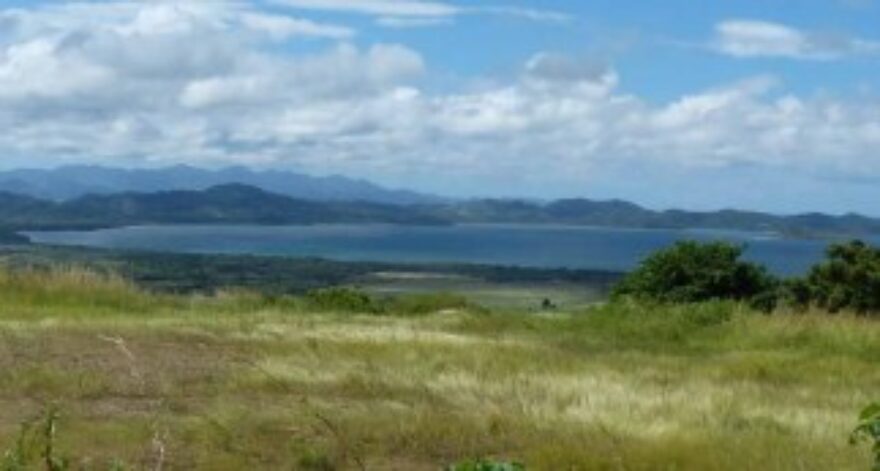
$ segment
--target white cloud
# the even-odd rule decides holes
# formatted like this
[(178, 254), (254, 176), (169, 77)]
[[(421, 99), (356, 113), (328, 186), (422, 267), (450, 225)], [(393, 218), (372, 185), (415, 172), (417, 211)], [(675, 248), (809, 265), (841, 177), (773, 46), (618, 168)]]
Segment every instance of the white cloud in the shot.
[(180, 95), (180, 103), (187, 108), (193, 109), (217, 106), (267, 106), (274, 103), (291, 104), (310, 100), (337, 99), (366, 95), (394, 87), (422, 74), (425, 66), (420, 55), (402, 46), (378, 44), (363, 52), (351, 45), (344, 44), (316, 56), (302, 56), (295, 62), (280, 60), (257, 63), (250, 70), (239, 73), (191, 80), (184, 87)]
[(483, 13), (507, 16), (517, 17), (534, 21), (557, 23), (565, 23), (574, 19), (569, 14), (556, 11), (517, 7), (511, 6), (490, 6), (488, 7), (473, 7), (467, 10), (472, 13)]
[(347, 27), (261, 11), (246, 3), (236, 1), (186, 2), (154, 1), (123, 1), (100, 3), (76, 2), (60, 2), (30, 9), (12, 9), (0, 10), (0, 41), (35, 35), (49, 35), (72, 31), (106, 30), (129, 36), (140, 35), (149, 36), (192, 33), (196, 30), (219, 32), (235, 32), (270, 36), (282, 39), (297, 37), (310, 37), (338, 39), (351, 37), (355, 32)]
[(325, 25), (302, 19), (297, 19), (284, 16), (259, 13), (243, 13), (241, 17), (242, 24), (248, 28), (260, 31), (264, 31), (279, 40), (283, 40), (298, 36), (311, 36), (338, 39), (347, 39), (352, 37), (356, 34), (351, 28), (334, 25)]
[(39, 38), (10, 46), (6, 49), (3, 60), (0, 64), (0, 98), (23, 100), (29, 100), (71, 96), (97, 88), (111, 85), (114, 77), (113, 71), (103, 65), (92, 62), (76, 54), (58, 54), (59, 44), (49, 40)]
[(850, 37), (844, 35), (803, 31), (792, 27), (772, 22), (753, 20), (729, 20), (716, 25), (716, 36), (711, 47), (722, 53), (737, 57), (780, 57), (796, 59), (830, 60), (852, 55), (880, 53), (880, 42)]
[(271, 0), (273, 3), (299, 9), (350, 13), (377, 16), (376, 24), (393, 28), (408, 28), (439, 25), (451, 22), (456, 17), (463, 15), (492, 15), (514, 17), (532, 21), (561, 23), (571, 21), (572, 17), (565, 13), (555, 11), (506, 5), (494, 6), (461, 6), (447, 2), (416, 0)]
[(450, 4), (438, 2), (413, 0), (274, 0), (274, 3), (302, 9), (347, 12), (380, 16), (405, 17), (432, 17), (453, 16), (459, 14), (462, 10), (458, 7)]
[(448, 25), (452, 23), (452, 19), (448, 17), (406, 17), (384, 16), (376, 19), (376, 24), (383, 27), (399, 29), (428, 27)]
[(243, 16), (268, 14), (233, 3), (176, 4), (139, 2), (126, 4), (95, 3), (0, 12), (0, 20), (16, 24), (0, 36), (0, 154), (6, 159), (119, 163), (273, 164), (323, 172), (395, 176), (402, 182), (429, 175), (431, 181), (453, 184), (470, 179), (488, 182), (513, 182), (528, 177), (549, 185), (562, 181), (585, 181), (607, 166), (631, 168), (708, 169), (745, 165), (835, 176), (880, 177), (880, 102), (792, 96), (773, 77), (759, 77), (688, 94), (666, 103), (653, 103), (620, 90), (618, 73), (605, 63), (550, 53), (539, 53), (526, 62), (518, 76), (455, 90), (430, 91), (420, 84), (428, 68), (422, 55), (402, 45), (380, 44), (359, 47), (335, 41), (297, 53), (273, 45), (279, 38), (301, 33), (301, 23), (252, 21)]

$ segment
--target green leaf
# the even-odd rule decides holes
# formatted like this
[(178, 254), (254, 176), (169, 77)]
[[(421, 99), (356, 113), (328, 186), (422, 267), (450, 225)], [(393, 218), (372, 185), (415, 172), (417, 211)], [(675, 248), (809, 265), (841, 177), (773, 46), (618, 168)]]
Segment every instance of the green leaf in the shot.
[(880, 403), (873, 403), (863, 410), (859, 416), (859, 420), (863, 422), (867, 421), (880, 419)]

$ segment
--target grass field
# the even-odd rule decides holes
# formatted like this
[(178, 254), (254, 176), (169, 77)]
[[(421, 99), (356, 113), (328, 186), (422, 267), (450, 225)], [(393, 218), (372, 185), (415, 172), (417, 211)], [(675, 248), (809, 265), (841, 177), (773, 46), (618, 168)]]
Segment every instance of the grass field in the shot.
[(880, 323), (843, 315), (831, 317), (818, 313), (762, 316), (728, 303), (673, 308), (618, 304), (545, 314), (449, 310), (417, 316), (402, 311), (383, 316), (318, 311), (303, 300), (229, 292), (211, 298), (145, 294), (122, 281), (73, 270), (53, 273), (0, 274), (0, 451), (28, 450), (28, 441), (19, 446), (22, 424), (32, 423), (53, 406), (58, 412), (53, 453), (68, 457), (74, 469), (256, 470), (300, 469), (309, 470), (362, 469), (436, 470), (460, 459), (483, 457), (520, 461), (534, 470), (869, 470), (869, 451), (846, 443), (860, 408), (880, 396)]

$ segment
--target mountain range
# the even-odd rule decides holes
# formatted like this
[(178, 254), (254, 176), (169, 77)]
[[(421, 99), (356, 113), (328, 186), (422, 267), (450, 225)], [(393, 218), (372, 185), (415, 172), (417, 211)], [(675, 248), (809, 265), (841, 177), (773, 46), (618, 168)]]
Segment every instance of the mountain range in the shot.
[(126, 170), (101, 167), (66, 167), (54, 170), (23, 170), (0, 172), (0, 226), (7, 235), (16, 230), (92, 228), (144, 224), (204, 223), (251, 224), (379, 223), (428, 225), (468, 223), (560, 224), (605, 227), (660, 229), (715, 229), (771, 232), (793, 237), (856, 237), (880, 235), (880, 219), (854, 214), (838, 216), (815, 213), (787, 216), (750, 211), (728, 210), (701, 212), (677, 210), (655, 211), (621, 200), (599, 201), (584, 199), (570, 199), (545, 202), (504, 199), (453, 200), (407, 191), (389, 190), (368, 182), (340, 177), (312, 177), (291, 172), (271, 171), (259, 172), (241, 168), (213, 171), (181, 166), (155, 170)]
[(274, 170), (257, 171), (244, 167), (229, 167), (217, 170), (203, 169), (184, 165), (154, 169), (126, 169), (97, 166), (76, 165), (49, 169), (20, 169), (0, 172), (0, 191), (55, 201), (64, 201), (84, 196), (130, 192), (147, 193), (178, 190), (203, 190), (220, 185), (235, 183), (252, 186), (271, 192), (299, 199), (319, 201), (364, 201), (376, 203), (400, 205), (431, 203), (442, 201), (439, 197), (403, 190), (388, 189), (367, 181), (339, 176), (316, 177), (290, 171)]
[(488, 200), (484, 199), (433, 205), (428, 213), (442, 220), (460, 223), (490, 223), (555, 224), (646, 229), (698, 229), (731, 230), (772, 233), (790, 237), (859, 237), (880, 235), (880, 219), (854, 214), (838, 216), (816, 213), (809, 213), (785, 216), (753, 211), (725, 210), (703, 212), (679, 210), (658, 211), (647, 209), (633, 203), (619, 200), (599, 201), (584, 199), (567, 199), (544, 203), (513, 200)]
[(130, 192), (104, 195), (92, 194), (61, 202), (46, 200), (5, 192), (0, 193), (0, 224), (6, 231), (32, 229), (50, 230), (63, 229), (87, 229), (152, 224), (241, 224), (288, 225), (331, 223), (377, 223), (435, 225), (448, 222), (432, 215), (400, 206), (360, 201), (317, 201), (297, 199), (241, 184), (224, 184), (204, 190), (176, 190), (147, 193)]

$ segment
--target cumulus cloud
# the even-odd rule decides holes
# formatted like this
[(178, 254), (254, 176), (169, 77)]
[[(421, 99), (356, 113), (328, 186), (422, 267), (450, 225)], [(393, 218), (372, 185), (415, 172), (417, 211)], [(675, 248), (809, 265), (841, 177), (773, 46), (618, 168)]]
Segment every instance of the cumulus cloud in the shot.
[(880, 53), (880, 41), (855, 38), (840, 34), (803, 31), (786, 25), (771, 22), (754, 20), (729, 20), (716, 25), (716, 36), (712, 44), (713, 48), (722, 53), (736, 57), (780, 57), (796, 59), (831, 60), (853, 55)]
[(402, 46), (379, 44), (362, 51), (348, 44), (344, 44), (318, 55), (299, 57), (297, 61), (257, 61), (252, 69), (238, 73), (202, 78), (194, 78), (186, 83), (180, 95), (180, 104), (187, 108), (194, 109), (228, 105), (255, 106), (266, 106), (277, 102), (291, 104), (312, 100), (355, 98), (372, 94), (397, 85), (422, 74), (425, 66), (420, 55)]
[(630, 168), (716, 169), (734, 166), (791, 169), (825, 175), (880, 177), (880, 103), (792, 95), (774, 77), (758, 77), (691, 93), (665, 103), (654, 103), (620, 90), (618, 72), (605, 62), (544, 52), (531, 57), (514, 77), (455, 90), (433, 91), (421, 84), (430, 67), (418, 52), (398, 44), (351, 45), (344, 34), (318, 34), (332, 40), (298, 53), (274, 45), (281, 38), (315, 37), (298, 19), (250, 17), (269, 14), (234, 3), (171, 4), (162, 2), (63, 5), (1, 12), (0, 18), (15, 26), (3, 31), (0, 46), (0, 156), (22, 160), (41, 158), (57, 164), (67, 160), (112, 163), (260, 164), (299, 167), (310, 171), (395, 176), (406, 182), (412, 175), (430, 175), (434, 182), (458, 182), (469, 178), (507, 183), (528, 176), (548, 183), (584, 179), (609, 165)]
[[(0, 141), (0, 147), (8, 157), (38, 155), (53, 158), (108, 160), (190, 159), (200, 161), (248, 159), (265, 160), (257, 151), (268, 152), (264, 144), (239, 143), (228, 139), (228, 131), (238, 120), (260, 114), (257, 107), (266, 103), (266, 113), (283, 113), (273, 103), (295, 108), (300, 103), (372, 94), (420, 75), (425, 65), (418, 54), (402, 46), (378, 44), (364, 50), (343, 44), (317, 54), (289, 58), (264, 46), (267, 42), (295, 38), (347, 38), (349, 29), (258, 11), (239, 3), (201, 3), (134, 2), (128, 3), (63, 4), (26, 10), (4, 10), (0, 17), (14, 26), (0, 40), (0, 120), (7, 131)], [(208, 115), (205, 109), (223, 109)]]

